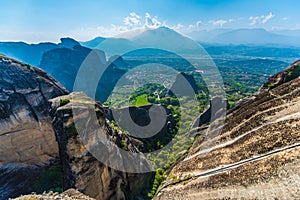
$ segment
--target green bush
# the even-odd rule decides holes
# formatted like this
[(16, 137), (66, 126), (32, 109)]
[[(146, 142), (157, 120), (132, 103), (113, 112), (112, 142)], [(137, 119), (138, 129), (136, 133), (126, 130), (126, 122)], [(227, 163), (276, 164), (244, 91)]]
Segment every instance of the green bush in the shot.
[(138, 107), (147, 105), (151, 104), (149, 102), (146, 94), (139, 96), (136, 98), (135, 106)]
[(152, 189), (148, 194), (148, 197), (153, 198), (155, 195), (157, 191), (163, 182), (164, 180), (165, 170), (161, 168), (160, 168), (156, 170), (156, 173)]
[(46, 167), (40, 171), (40, 175), (36, 181), (33, 186), (34, 191), (41, 193), (45, 191), (48, 192), (52, 191), (61, 193), (62, 192), (63, 178), (63, 174), (62, 167), (60, 164), (56, 164), (48, 167)]
[(69, 103), (71, 101), (68, 99), (60, 99), (60, 106), (63, 106)]
[(272, 89), (274, 86), (274, 84), (268, 84), (268, 90)]

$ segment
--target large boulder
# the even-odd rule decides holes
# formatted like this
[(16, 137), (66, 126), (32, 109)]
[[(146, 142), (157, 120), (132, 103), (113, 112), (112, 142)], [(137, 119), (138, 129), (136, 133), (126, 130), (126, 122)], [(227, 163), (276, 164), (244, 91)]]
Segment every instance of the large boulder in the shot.
[(1, 180), (0, 183), (0, 192), (3, 198), (12, 197), (17, 195), (34, 191), (48, 189), (46, 188), (41, 188), (36, 184), (43, 170), (48, 167), (58, 159), (58, 146), (56, 142), (49, 113), (48, 100), (61, 95), (68, 94), (67, 90), (46, 73), (39, 69), (4, 56), (0, 56), (0, 173)]

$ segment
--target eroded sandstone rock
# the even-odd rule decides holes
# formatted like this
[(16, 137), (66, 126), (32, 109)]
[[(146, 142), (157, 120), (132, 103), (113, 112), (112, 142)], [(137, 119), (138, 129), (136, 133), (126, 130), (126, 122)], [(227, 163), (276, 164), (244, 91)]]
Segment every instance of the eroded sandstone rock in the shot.
[(55, 134), (53, 130), (51, 121), (48, 111), (48, 100), (58, 96), (69, 93), (63, 87), (46, 73), (39, 69), (4, 56), (0, 56), (0, 169), (1, 173), (0, 190), (1, 198), (6, 198), (37, 190), (39, 186), (34, 184), (39, 178), (41, 174), (41, 170), (57, 160), (58, 158), (58, 146), (55, 139)]
[[(133, 141), (126, 135), (113, 130), (106, 121), (104, 109), (100, 103), (93, 100), (82, 93), (74, 92), (69, 95), (57, 97), (51, 100), (51, 110), (50, 114), (53, 120), (53, 126), (56, 133), (57, 139), (59, 145), (60, 157), (63, 167), (64, 180), (63, 189), (75, 188), (85, 194), (97, 199), (129, 199), (138, 197), (143, 198), (147, 198), (147, 191), (151, 188), (152, 174), (138, 174), (122, 172), (107, 166), (109, 164), (119, 169), (124, 165), (134, 164), (126, 162), (131, 156), (127, 157), (123, 154), (121, 149), (135, 153), (140, 152)], [(146, 160), (139, 161), (146, 168), (148, 164)]]

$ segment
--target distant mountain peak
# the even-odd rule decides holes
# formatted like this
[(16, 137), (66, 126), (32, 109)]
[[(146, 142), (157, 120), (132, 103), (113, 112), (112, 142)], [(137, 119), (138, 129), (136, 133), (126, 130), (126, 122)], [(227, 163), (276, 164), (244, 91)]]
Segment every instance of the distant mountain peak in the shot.
[(173, 52), (184, 54), (189, 54), (199, 52), (199, 44), (191, 39), (183, 35), (168, 27), (164, 26), (154, 28), (150, 27), (146, 27), (139, 29), (135, 29), (121, 34), (115, 37), (105, 39), (105, 41), (97, 42), (94, 38), (93, 42), (97, 43), (92, 46), (87, 44), (92, 42), (90, 41), (81, 44), (88, 47), (92, 48), (96, 48), (105, 51), (108, 57), (115, 55), (122, 55), (135, 50), (140, 49), (152, 48), (155, 49), (162, 49)]
[(60, 39), (61, 43), (58, 44), (60, 47), (71, 48), (77, 45), (79, 45), (81, 44), (72, 38), (66, 37), (67, 38), (62, 38)]

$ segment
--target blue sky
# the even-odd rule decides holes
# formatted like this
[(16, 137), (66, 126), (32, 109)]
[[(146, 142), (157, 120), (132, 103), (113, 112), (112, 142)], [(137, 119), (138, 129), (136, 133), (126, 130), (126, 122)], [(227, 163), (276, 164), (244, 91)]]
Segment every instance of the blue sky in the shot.
[(22, 40), (28, 42), (53, 41), (57, 42), (60, 37), (68, 36), (80, 40), (87, 40), (97, 36), (112, 36), (124, 31), (140, 27), (149, 26), (154, 27), (164, 25), (175, 29), (180, 32), (185, 33), (193, 31), (214, 29), (221, 28), (264, 28), (268, 30), (293, 29), (300, 29), (300, 15), (299, 8), (300, 4), (298, 0), (71, 0), (70, 0), (0, 0), (1, 6), (0, 19), (1, 21), (0, 26), (1, 30), (0, 37), (0, 41), (18, 41)]

